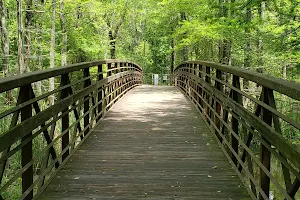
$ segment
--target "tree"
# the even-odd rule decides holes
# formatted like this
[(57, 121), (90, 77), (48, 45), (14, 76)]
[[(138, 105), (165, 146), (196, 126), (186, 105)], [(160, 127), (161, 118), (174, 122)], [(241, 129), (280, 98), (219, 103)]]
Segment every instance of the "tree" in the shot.
[[(258, 31), (258, 67), (259, 69), (257, 70), (262, 70), (264, 66), (263, 52), (264, 48), (264, 44), (263, 40), (261, 36), (261, 31)], [(261, 0), (258, 10), (259, 18), (260, 16), (260, 21), (261, 25), (264, 25), (266, 12), (266, 4), (265, 0)]]
[(17, 21), (18, 39), (18, 61), (19, 73), (21, 74), (25, 72), (24, 63), (24, 57), (23, 40), (23, 25), (22, 6), (23, 1), (21, 0), (16, 0), (17, 2)]
[[(2, 58), (3, 66), (4, 77), (5, 77), (9, 76), (10, 72), (9, 61), (10, 63), (9, 56), (9, 46), (10, 42), (8, 33), (6, 20), (7, 18), (7, 9), (4, 4), (3, 0), (0, 0), (0, 33), (2, 50), (3, 54)], [(13, 98), (11, 91), (7, 91), (6, 94), (6, 100), (8, 104), (12, 103), (14, 99)]]
[[(52, 7), (51, 24), (51, 33), (50, 50), (50, 68), (54, 68), (55, 66), (55, 32), (56, 14), (56, 0), (52, 0)], [(49, 89), (50, 91), (54, 90), (54, 78), (50, 78), (49, 81)], [(50, 105), (54, 105), (54, 95), (50, 95), (49, 97), (49, 101)]]
[(127, 7), (128, 3), (127, 0), (124, 5), (124, 9), (123, 10), (120, 18), (119, 21), (114, 24), (112, 22), (114, 13), (110, 11), (110, 13), (105, 14), (106, 22), (108, 29), (108, 33), (110, 48), (110, 57), (111, 59), (115, 59), (116, 57), (116, 42), (118, 35), (119, 31), (121, 27), (124, 22), (127, 11)]
[(248, 69), (251, 67), (252, 53), (251, 39), (251, 33), (250, 26), (252, 17), (252, 13), (250, 4), (249, 3), (246, 7), (245, 24), (245, 41), (246, 41), (244, 49), (245, 58), (244, 59), (244, 67)]
[[(187, 45), (184, 45), (182, 52), (182, 55), (183, 61), (187, 61), (188, 59), (189, 50)], [(186, 13), (184, 12), (180, 12), (180, 20), (183, 22), (187, 20)]]
[(64, 0), (60, 0), (60, 20), (61, 28), (62, 40), (61, 57), (62, 57), (61, 61), (61, 65), (63, 66), (67, 64), (67, 37), (66, 24), (66, 20), (64, 14)]
[(32, 11), (32, 0), (26, 0), (27, 9), (26, 10), (25, 27), (25, 31), (24, 46), (25, 50), (24, 63), (24, 72), (30, 72), (30, 68), (31, 52), (31, 32), (33, 12)]
[[(42, 33), (43, 26), (44, 12), (44, 8), (45, 4), (44, 0), (41, 0), (40, 3), (41, 12), (40, 13), (38, 17), (37, 24), (37, 54), (38, 58), (37, 65), (38, 66), (37, 69), (42, 70), (43, 68), (43, 62), (42, 47), (42, 40), (43, 42)], [(42, 82), (40, 81), (39, 80), (36, 84), (37, 93), (39, 96), (42, 92)]]

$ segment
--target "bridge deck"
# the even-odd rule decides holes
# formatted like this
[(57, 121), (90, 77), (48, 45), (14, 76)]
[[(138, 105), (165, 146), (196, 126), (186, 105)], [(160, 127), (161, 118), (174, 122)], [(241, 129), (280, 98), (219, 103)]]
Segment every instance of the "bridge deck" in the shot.
[(235, 200), (250, 199), (245, 189), (221, 151), (206, 125), (193, 106), (175, 87), (140, 86), (132, 90), (115, 105), (96, 129), (67, 163), (50, 184), (39, 199), (145, 199), (206, 199)]

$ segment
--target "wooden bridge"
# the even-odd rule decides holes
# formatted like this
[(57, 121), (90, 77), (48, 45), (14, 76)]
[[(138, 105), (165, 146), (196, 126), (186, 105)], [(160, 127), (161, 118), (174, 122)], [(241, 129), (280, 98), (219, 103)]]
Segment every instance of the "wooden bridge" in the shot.
[[(73, 65), (20, 75), (0, 80), (0, 93), (11, 91), (17, 98), (16, 105), (6, 106), (0, 114), (2, 132), (0, 136), (0, 199), (196, 199), (260, 199), (282, 199), (292, 200), (300, 198), (300, 155), (299, 146), (286, 137), (286, 133), (300, 136), (300, 119), (293, 114), (293, 109), (287, 109), (285, 105), (299, 105), (300, 97), (300, 85), (254, 72), (218, 64), (201, 61), (190, 61), (183, 63), (176, 68), (172, 77), (173, 86), (152, 86), (142, 85), (142, 69), (132, 62), (117, 60), (105, 60)], [(33, 88), (38, 81), (47, 86), (49, 78), (54, 78), (57, 84), (53, 91), (38, 94)], [(49, 105), (48, 101), (49, 95), (55, 98), (55, 105)]]

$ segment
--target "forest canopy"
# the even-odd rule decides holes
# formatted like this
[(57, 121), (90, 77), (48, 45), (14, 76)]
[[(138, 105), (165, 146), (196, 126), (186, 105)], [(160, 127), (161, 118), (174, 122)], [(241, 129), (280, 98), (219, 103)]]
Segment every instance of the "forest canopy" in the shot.
[(153, 0), (53, 0), (49, 1), (39, 0), (0, 0), (1, 30), (1, 52), (0, 71), (5, 76), (85, 61), (113, 58), (132, 60), (142, 66), (145, 73), (170, 73), (175, 66), (185, 60), (206, 60), (260, 71), (280, 77), (292, 80), (299, 81), (300, 63), (299, 51), (300, 15), (299, 0)]

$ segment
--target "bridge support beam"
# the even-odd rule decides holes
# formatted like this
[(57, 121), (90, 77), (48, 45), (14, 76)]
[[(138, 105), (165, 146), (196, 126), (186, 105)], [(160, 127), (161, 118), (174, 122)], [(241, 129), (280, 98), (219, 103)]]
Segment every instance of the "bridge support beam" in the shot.
[[(31, 163), (33, 155), (32, 146), (32, 140), (29, 141), (31, 142), (29, 142), (22, 147), (22, 158), (21, 162), (23, 170), (24, 170), (22, 174), (22, 189), (23, 199), (26, 200), (31, 200), (33, 197), (33, 188), (31, 188), (33, 183), (33, 163)], [(22, 102), (26, 102), (30, 100), (31, 98), (31, 93), (30, 95), (31, 89), (30, 90), (31, 85), (29, 84), (20, 88), (20, 97)], [(21, 109), (21, 122), (23, 122), (32, 117), (32, 104), (26, 106)], [(32, 132), (28, 132), (22, 139), (22, 143), (32, 136)]]

